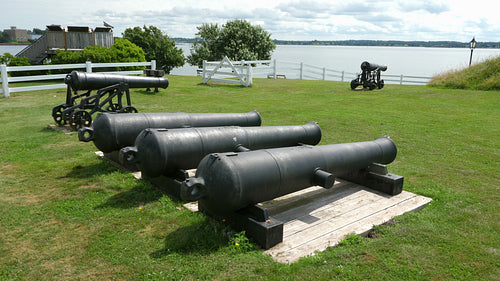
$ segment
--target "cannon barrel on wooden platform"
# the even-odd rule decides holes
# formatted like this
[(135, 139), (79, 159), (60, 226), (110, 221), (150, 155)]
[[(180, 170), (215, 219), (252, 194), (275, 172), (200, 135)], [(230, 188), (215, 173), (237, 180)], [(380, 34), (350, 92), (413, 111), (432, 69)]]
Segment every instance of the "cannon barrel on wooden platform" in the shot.
[(142, 130), (149, 128), (161, 128), (166, 129), (196, 127), (233, 126), (261, 126), (261, 116), (256, 110), (246, 113), (185, 113), (181, 112), (163, 113), (134, 113), (126, 114), (104, 113), (99, 113), (95, 119), (91, 127), (87, 127), (81, 128), (78, 132), (79, 140), (86, 142), (93, 141), (96, 147), (105, 153), (119, 150), (124, 147), (133, 145), (137, 137)]
[(136, 164), (143, 175), (148, 177), (173, 176), (177, 171), (196, 168), (203, 157), (210, 153), (220, 152), (245, 151), (258, 149), (295, 146), (300, 144), (317, 145), (321, 139), (321, 130), (316, 122), (311, 122), (304, 125), (292, 126), (241, 127), (234, 126), (178, 129), (146, 129), (140, 133), (135, 142), (135, 146), (124, 147), (120, 151), (120, 161), (124, 164)]
[[(198, 201), (198, 205), (201, 210), (217, 216), (237, 211), (261, 202), (266, 201), (316, 185), (331, 189), (337, 176), (355, 182), (392, 194), (399, 194), (402, 190), (403, 178), (399, 176), (394, 177), (385, 170), (380, 168), (394, 160), (397, 153), (396, 144), (388, 137), (380, 137), (373, 141), (315, 146), (300, 146), (259, 150), (237, 153), (215, 153), (207, 155), (200, 163), (197, 168), (195, 177), (189, 178), (182, 182), (180, 189), (181, 198), (186, 201)], [(371, 166), (375, 166), (376, 173), (372, 173)]]

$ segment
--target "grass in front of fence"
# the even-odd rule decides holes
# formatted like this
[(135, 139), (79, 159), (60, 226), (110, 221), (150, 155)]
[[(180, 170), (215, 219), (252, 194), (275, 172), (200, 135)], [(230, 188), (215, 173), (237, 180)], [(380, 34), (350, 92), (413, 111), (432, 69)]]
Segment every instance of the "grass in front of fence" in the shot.
[[(276, 263), (256, 249), (243, 236), (202, 215), (185, 210), (179, 201), (160, 192), (147, 182), (136, 179), (96, 156), (94, 144), (79, 142), (75, 133), (68, 134), (52, 128), (51, 108), (65, 101), (65, 90), (12, 93), (11, 98), (0, 98), (0, 120), (2, 127), (0, 150), (0, 280), (75, 280), (118, 279), (122, 280), (263, 279), (279, 280), (356, 279), (400, 280), (421, 279), (495, 280), (500, 276), (499, 237), (499, 176), (500, 103), (497, 91), (450, 90), (418, 86), (387, 85), (382, 91), (351, 91), (347, 82), (256, 79), (250, 88), (210, 82), (202, 86), (200, 77), (170, 76), (170, 87), (155, 94), (139, 89), (131, 90), (133, 105), (141, 112), (181, 111), (186, 112), (246, 112), (256, 109), (261, 113), (264, 125), (295, 125), (317, 120), (323, 131), (322, 144), (371, 140), (383, 135), (391, 135), (398, 147), (398, 158), (389, 167), (389, 172), (405, 176), (404, 189), (435, 199), (432, 203), (419, 212), (406, 214), (374, 229), (368, 239), (350, 235), (338, 246), (290, 265)], [(235, 237), (241, 240), (236, 247)]]
[(451, 88), (464, 89), (494, 90), (500, 90), (500, 56), (488, 59), (480, 63), (476, 64), (464, 69), (447, 72), (433, 78), (429, 84), (430, 86)]

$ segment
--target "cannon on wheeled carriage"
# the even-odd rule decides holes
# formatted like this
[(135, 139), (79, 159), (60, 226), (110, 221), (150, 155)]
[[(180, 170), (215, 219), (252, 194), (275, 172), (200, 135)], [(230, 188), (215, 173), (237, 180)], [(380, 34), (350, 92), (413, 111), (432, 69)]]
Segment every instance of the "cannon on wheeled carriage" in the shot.
[(361, 65), (362, 73), (356, 78), (351, 81), (351, 89), (355, 89), (359, 86), (363, 86), (364, 89), (372, 90), (376, 88), (381, 89), (384, 87), (384, 80), (380, 79), (381, 74), (379, 72), (387, 70), (387, 66), (380, 65), (364, 61)]
[[(168, 78), (162, 77), (131, 76), (103, 73), (89, 73), (76, 71), (72, 71), (64, 80), (67, 85), (67, 94), (65, 103), (55, 106), (52, 111), (52, 116), (57, 124), (62, 125), (69, 124), (75, 130), (84, 126), (89, 126), (92, 122), (92, 114), (96, 112), (113, 112), (126, 113), (137, 112), (137, 108), (132, 107), (129, 88), (151, 88), (156, 87), (167, 88), (169, 84)], [(95, 94), (91, 95), (91, 90), (98, 90)], [(122, 102), (125, 95), (126, 103)], [(79, 90), (86, 91), (79, 94)]]

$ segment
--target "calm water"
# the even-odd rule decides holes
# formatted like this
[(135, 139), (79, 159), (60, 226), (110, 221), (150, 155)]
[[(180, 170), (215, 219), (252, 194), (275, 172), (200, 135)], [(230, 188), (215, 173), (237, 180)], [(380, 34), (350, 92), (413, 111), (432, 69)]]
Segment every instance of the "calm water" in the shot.
[[(278, 60), (278, 73), (280, 66), (280, 62), (303, 63), (335, 70), (355, 73), (360, 72), (360, 65), (364, 60), (389, 66), (385, 74), (427, 76), (431, 76), (451, 70), (464, 68), (468, 66), (470, 55), (470, 50), (465, 48), (434, 48), (412, 47), (372, 47), (350, 46), (310, 46), (288, 45), (278, 45), (271, 58)], [(475, 49), (473, 55), (473, 62), (479, 62), (491, 57), (500, 56), (500, 49)], [(184, 75), (196, 75), (197, 67), (187, 65), (181, 68), (174, 69), (171, 74)], [(8, 52), (14, 55), (26, 46), (0, 45), (0, 54)], [(177, 44), (183, 51), (185, 55), (189, 55), (191, 44)], [(286, 63), (282, 67), (297, 67)]]
[[(278, 45), (273, 53), (272, 58), (278, 60), (278, 73), (280, 66), (280, 62), (303, 62), (307, 64), (330, 69), (355, 73), (361, 72), (360, 66), (363, 61), (367, 61), (388, 66), (386, 73), (389, 74), (400, 75), (431, 76), (451, 70), (464, 68), (468, 66), (470, 55), (470, 49), (444, 48), (402, 47), (383, 47), (341, 46), (310, 46), (288, 45)], [(473, 53), (473, 62), (479, 62), (491, 57), (500, 56), (500, 49), (475, 49)], [(172, 74), (177, 74), (194, 75), (197, 67), (186, 66), (182, 68), (174, 70)], [(190, 44), (177, 44), (177, 46), (183, 49), (185, 55), (189, 55)], [(289, 67), (296, 67), (287, 63), (282, 65)]]
[(9, 53), (13, 55), (15, 55), (26, 47), (28, 45), (0, 45), (0, 55), (2, 55), (5, 53)]

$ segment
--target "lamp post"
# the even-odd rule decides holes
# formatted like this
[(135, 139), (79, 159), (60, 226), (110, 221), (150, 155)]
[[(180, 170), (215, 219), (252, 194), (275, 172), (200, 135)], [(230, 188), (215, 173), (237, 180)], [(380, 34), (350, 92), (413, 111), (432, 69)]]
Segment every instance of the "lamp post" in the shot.
[(473, 39), (469, 42), (470, 46), (469, 46), (471, 51), (470, 58), (469, 67), (471, 66), (472, 60), (473, 51), (476, 46), (476, 42), (477, 43), (475, 39), (475, 37), (473, 37)]

